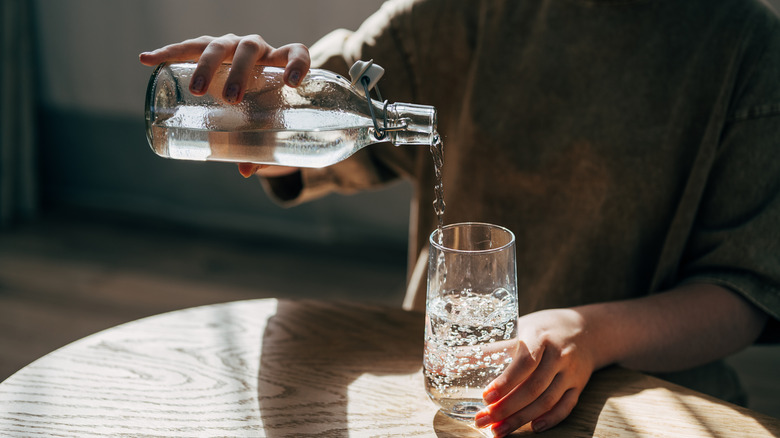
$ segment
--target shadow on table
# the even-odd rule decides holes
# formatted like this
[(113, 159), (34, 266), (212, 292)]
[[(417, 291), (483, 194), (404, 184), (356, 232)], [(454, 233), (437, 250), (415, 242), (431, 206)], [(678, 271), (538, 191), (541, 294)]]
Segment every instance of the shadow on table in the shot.
[[(718, 413), (708, 411), (705, 406), (694, 401), (706, 396), (681, 387), (674, 391), (663, 389), (676, 386), (647, 375), (616, 367), (611, 367), (595, 373), (583, 392), (577, 405), (570, 415), (559, 425), (537, 436), (543, 437), (590, 438), (596, 436), (642, 437), (655, 433), (673, 431), (672, 435), (703, 436), (718, 438), (744, 434), (739, 424), (733, 425), (734, 429), (724, 430), (721, 415), (753, 421), (760, 427), (749, 429), (754, 431), (763, 429), (761, 436), (777, 436), (768, 431), (772, 428), (763, 426), (762, 419), (774, 421), (764, 416), (716, 399), (711, 399), (718, 407)], [(531, 430), (524, 429), (512, 436), (522, 436), (534, 434)], [(694, 398), (685, 397), (695, 394)]]
[[(413, 374), (421, 368), (423, 316), (418, 313), (349, 304), (279, 300), (275, 315), (269, 319), (264, 332), (257, 386), (260, 413), (266, 437), (309, 436), (387, 435), (404, 429), (404, 420), (416, 406), (402, 406), (404, 397), (394, 397), (401, 388), (372, 386), (376, 380), (356, 381), (363, 375), (388, 376)], [(761, 415), (721, 402), (710, 406), (699, 404), (697, 394), (684, 389), (670, 390), (674, 386), (649, 376), (615, 367), (594, 373), (572, 414), (563, 423), (537, 436), (586, 438), (602, 436), (641, 437), (651, 430), (677, 430), (680, 426), (705, 436), (724, 437), (734, 433), (723, 421), (722, 414), (754, 423), (753, 431), (768, 430), (763, 436), (773, 436)], [(433, 419), (432, 427), (438, 438), (485, 436), (471, 426), (438, 413)], [(513, 434), (519, 437), (532, 434), (527, 427)], [(387, 417), (378, 419), (376, 406), (381, 406)], [(719, 413), (717, 418), (701, 409), (713, 408)], [(357, 397), (350, 404), (350, 395)]]
[[(356, 415), (351, 418), (352, 424), (348, 424), (348, 389), (353, 382), (364, 374), (383, 375), (406, 375), (416, 372), (421, 367), (423, 318), (421, 314), (392, 309), (383, 312), (374, 307), (305, 301), (280, 301), (275, 315), (269, 319), (264, 333), (258, 380), (258, 397), (265, 434), (270, 437), (315, 435), (320, 436), (346, 436), (360, 429), (382, 434), (377, 419)], [(375, 403), (389, 403), (388, 409), (393, 409), (392, 400), (388, 397)], [(360, 394), (369, 398), (378, 396), (369, 389)]]

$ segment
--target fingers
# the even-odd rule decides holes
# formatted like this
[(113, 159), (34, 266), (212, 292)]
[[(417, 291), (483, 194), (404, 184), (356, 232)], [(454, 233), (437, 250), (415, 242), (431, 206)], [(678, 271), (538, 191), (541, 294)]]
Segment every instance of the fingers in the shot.
[(569, 356), (558, 346), (540, 339), (538, 344), (527, 344), (520, 342), (515, 358), (508, 368), (485, 389), (484, 398), (488, 407), (479, 412), (475, 417), (475, 425), (480, 428), (490, 426), (495, 437), (502, 437), (530, 422), (536, 432), (555, 426), (571, 412), (586, 382), (589, 374), (577, 372), (573, 367)]
[[(520, 355), (512, 363), (503, 374), (488, 386), (485, 403), (491, 404), (475, 416), (475, 424), (480, 428), (492, 423), (499, 427), (505, 424), (511, 425), (525, 418), (526, 410), (541, 415), (544, 411), (536, 412), (541, 405), (547, 405), (547, 409), (551, 408), (564, 391), (559, 389), (561, 384), (559, 379), (557, 384), (553, 384), (556, 378), (558, 368), (553, 354), (542, 355), (542, 360), (538, 362), (538, 367), (535, 361), (524, 360), (523, 356), (530, 356), (530, 354)], [(515, 428), (523, 425), (536, 417), (531, 417), (518, 424)], [(522, 365), (510, 368), (517, 363)], [(521, 368), (524, 365), (531, 369)]]
[(571, 388), (565, 392), (558, 403), (545, 414), (537, 418), (532, 423), (533, 430), (538, 433), (546, 430), (558, 424), (571, 414), (579, 399), (582, 389), (580, 388)]
[(311, 62), (308, 50), (303, 44), (290, 44), (280, 47), (274, 54), (286, 60), (284, 80), (286, 84), (293, 87), (297, 87), (302, 79), (308, 72)]
[(246, 178), (248, 178), (256, 174), (266, 177), (281, 177), (290, 175), (299, 171), (299, 169), (294, 167), (248, 163), (239, 163), (238, 167), (240, 174)]
[(239, 163), (238, 166), (239, 173), (245, 178), (248, 178), (255, 174), (256, 172), (266, 166), (252, 163)]
[(310, 60), (308, 49), (301, 44), (290, 44), (276, 49), (269, 45), (258, 35), (254, 35), (241, 38), (234, 53), (231, 69), (224, 87), (223, 96), (228, 102), (235, 103), (241, 101), (255, 64), (280, 67), (285, 67), (283, 79), (288, 86), (297, 87), (310, 68)]
[[(503, 436), (536, 419), (532, 424), (534, 430), (551, 427), (559, 422), (568, 415), (574, 405), (566, 412), (554, 412), (555, 416), (548, 414), (560, 405), (560, 410), (569, 405), (564, 398), (564, 394), (573, 394), (575, 402), (579, 391), (569, 387), (565, 378), (562, 374), (558, 374), (544, 391), (525, 406), (521, 400), (515, 400), (522, 408), (516, 409), (513, 403), (508, 403), (503, 406), (495, 406), (496, 410), (491, 409), (490, 413), (491, 417), (499, 419), (492, 427), (495, 436)], [(540, 418), (546, 414), (546, 418)], [(510, 414), (504, 418), (507, 413)]]
[[(502, 374), (491, 382), (483, 392), (483, 398), (486, 404), (491, 404), (497, 402), (508, 394), (511, 390), (519, 385), (527, 379), (537, 368), (544, 351), (541, 346), (537, 347), (529, 346), (521, 340), (513, 360)], [(536, 352), (536, 357), (530, 351)]]
[(150, 52), (144, 52), (139, 55), (139, 59), (142, 64), (149, 66), (153, 66), (165, 62), (170, 62), (193, 61), (197, 60), (210, 41), (215, 38), (208, 36), (204, 36), (193, 39), (191, 39), (178, 43), (168, 45)]
[[(205, 94), (219, 67), (224, 63), (232, 59), (240, 40), (238, 36), (231, 34), (212, 39), (205, 47), (200, 55), (196, 68), (193, 72), (190, 84), (190, 92), (194, 95), (201, 95)], [(225, 99), (229, 101), (235, 102), (236, 100)]]
[(518, 387), (503, 400), (489, 407), (489, 414), (494, 422), (505, 421), (508, 419), (519, 416), (516, 420), (524, 418), (526, 419), (517, 426), (522, 425), (545, 412), (546, 410), (538, 410), (544, 408), (549, 409), (557, 402), (563, 391), (560, 387), (560, 381), (553, 385), (554, 377), (550, 378), (546, 375), (538, 376), (532, 375), (529, 379), (529, 381)]
[(569, 415), (594, 370), (594, 362), (589, 347), (593, 340), (588, 338), (581, 315), (566, 309), (552, 309), (527, 315), (518, 320), (519, 326), (525, 329), (518, 335), (518, 349), (511, 364), (485, 389), (483, 397), (488, 406), (475, 416), (475, 425), (480, 428), (490, 425), (494, 435), (500, 438), (529, 423), (535, 431), (545, 430), (556, 425)]
[(311, 62), (308, 50), (303, 44), (288, 44), (277, 49), (269, 45), (258, 35), (237, 36), (232, 33), (219, 37), (204, 36), (174, 44), (149, 52), (142, 53), (139, 58), (144, 65), (153, 66), (163, 62), (198, 61), (189, 86), (191, 94), (200, 96), (206, 93), (217, 71), (223, 63), (232, 62), (231, 69), (222, 92), (223, 99), (231, 103), (236, 103), (241, 101), (255, 64), (280, 67), (285, 67), (284, 81), (288, 86), (297, 87), (308, 72)]
[(223, 96), (225, 100), (231, 103), (235, 103), (241, 100), (255, 64), (266, 58), (267, 54), (274, 49), (258, 35), (251, 35), (241, 38), (237, 43), (232, 58), (232, 65), (223, 89)]

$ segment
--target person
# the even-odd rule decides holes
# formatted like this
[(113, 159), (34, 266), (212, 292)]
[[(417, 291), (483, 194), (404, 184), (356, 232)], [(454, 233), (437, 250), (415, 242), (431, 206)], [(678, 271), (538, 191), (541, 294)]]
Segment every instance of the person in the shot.
[[(479, 221), (504, 225), (517, 234), (520, 347), (508, 368), (483, 391), (486, 406), (474, 421), (501, 437), (528, 423), (537, 432), (553, 427), (570, 414), (593, 371), (613, 364), (652, 373), (730, 401), (743, 401), (736, 375), (720, 359), (753, 343), (776, 338), (780, 308), (780, 148), (776, 143), (780, 137), (780, 23), (775, 13), (757, 0), (689, 0), (681, 3), (650, 0), (483, 0), (391, 0), (354, 32), (337, 29), (309, 48), (297, 43), (274, 48), (257, 35), (194, 38), (140, 55), (142, 64), (190, 60), (198, 63), (190, 88), (193, 94), (204, 94), (219, 63), (233, 62), (222, 96), (239, 102), (252, 64), (284, 66), (286, 85), (296, 87), (312, 65), (345, 74), (353, 61), (372, 59), (387, 70), (380, 87), (388, 99), (436, 106), (445, 155), (443, 172), (448, 222)], [(242, 175), (259, 174), (267, 191), (284, 205), (295, 205), (331, 192), (352, 193), (405, 177), (415, 184), (410, 233), (410, 271), (406, 307), (423, 307), (427, 237), (437, 224), (433, 209), (433, 166), (428, 149), (377, 144), (362, 150), (349, 159), (325, 169), (290, 169), (241, 164)]]

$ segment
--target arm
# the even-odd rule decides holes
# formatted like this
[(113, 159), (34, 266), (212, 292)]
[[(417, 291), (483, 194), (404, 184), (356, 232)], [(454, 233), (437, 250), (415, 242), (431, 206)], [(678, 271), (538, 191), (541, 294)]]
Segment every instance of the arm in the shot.
[(568, 309), (545, 310), (521, 317), (519, 321), (520, 347), (513, 362), (504, 373), (485, 389), (484, 398), (490, 405), (476, 416), (476, 425), (483, 428), (491, 423), (495, 436), (503, 436), (529, 422), (537, 432), (558, 424), (569, 414), (593, 371), (611, 364), (616, 364), (642, 371), (665, 371), (680, 370), (709, 362), (737, 351), (751, 344), (759, 335), (768, 318), (766, 314), (735, 293), (716, 285), (699, 283), (677, 287), (667, 292), (630, 300), (595, 304)]
[(601, 343), (599, 355), (603, 364), (616, 363), (629, 368), (652, 372), (676, 371), (704, 364), (736, 352), (753, 343), (760, 334), (768, 318), (766, 314), (739, 295), (720, 286), (709, 284), (689, 284), (667, 292), (637, 299), (605, 305), (586, 306), (582, 310), (584, 314), (592, 314), (589, 318), (595, 321), (613, 320), (594, 329), (595, 334), (609, 340), (609, 333), (597, 333), (609, 330), (621, 336), (613, 336), (615, 344)]

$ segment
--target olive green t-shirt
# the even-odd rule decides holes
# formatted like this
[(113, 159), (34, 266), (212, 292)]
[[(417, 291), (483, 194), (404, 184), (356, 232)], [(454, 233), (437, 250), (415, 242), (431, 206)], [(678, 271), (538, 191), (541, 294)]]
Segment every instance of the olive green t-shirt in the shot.
[[(353, 61), (372, 59), (387, 70), (379, 88), (389, 101), (434, 105), (438, 110), (438, 130), (444, 141), (445, 222), (482, 221), (510, 228), (516, 234), (520, 313), (643, 296), (687, 282), (711, 282), (734, 290), (771, 315), (774, 324), (780, 317), (780, 21), (765, 5), (753, 0), (485, 0), (389, 1), (357, 31), (336, 30), (312, 47), (313, 65), (345, 74)], [(265, 180), (268, 190), (292, 205), (333, 191), (345, 193), (372, 188), (400, 177), (414, 182), (410, 236), (410, 281), (407, 305), (420, 309), (424, 303), (426, 242), (436, 223), (433, 207), (433, 166), (429, 149), (378, 144), (364, 149), (348, 160), (325, 169), (304, 169), (302, 191), (291, 194), (280, 189), (281, 180)], [(709, 391), (706, 382), (696, 388), (736, 401), (736, 387)], [(725, 371), (713, 373), (712, 382), (725, 379)]]

